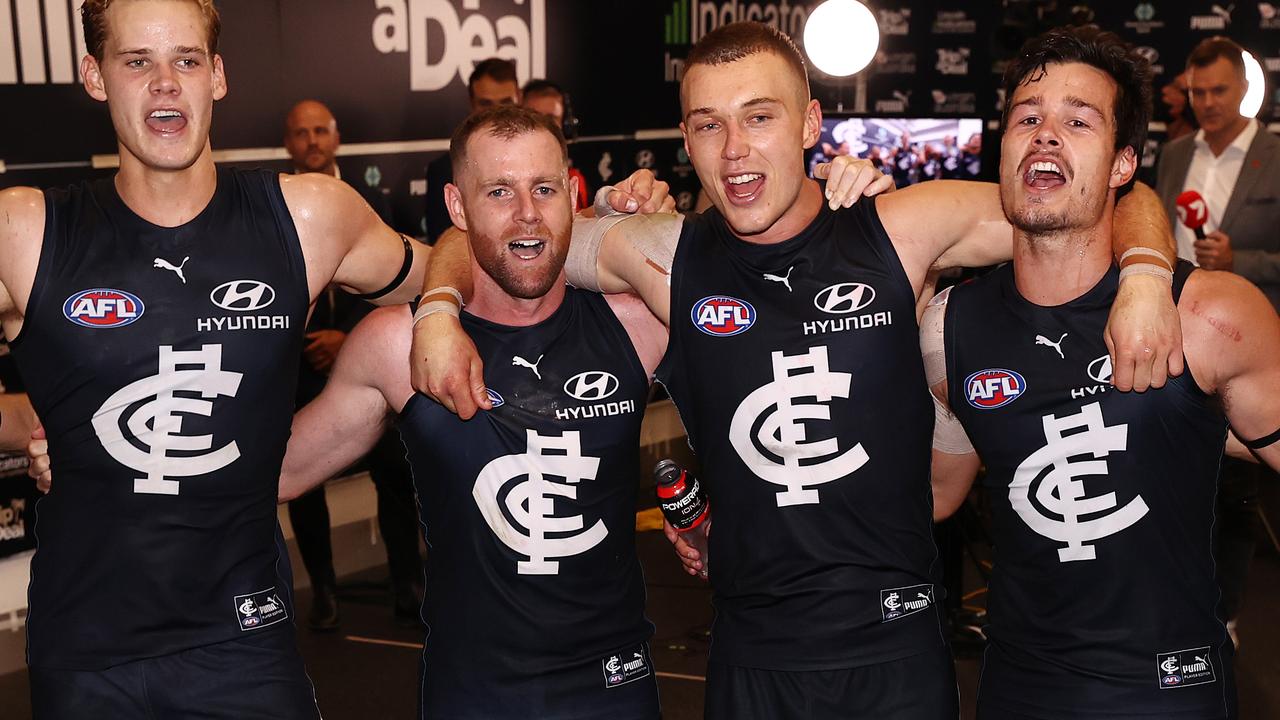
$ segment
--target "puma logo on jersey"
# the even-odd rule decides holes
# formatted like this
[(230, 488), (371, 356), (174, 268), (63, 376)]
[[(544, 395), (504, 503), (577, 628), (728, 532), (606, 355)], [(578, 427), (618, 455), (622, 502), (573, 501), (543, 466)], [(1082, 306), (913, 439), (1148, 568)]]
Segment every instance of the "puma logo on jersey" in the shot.
[(519, 356), (513, 356), (512, 365), (515, 366), (527, 368), (532, 370), (536, 378), (540, 380), (542, 379), (538, 368), (538, 366), (545, 355), (540, 355), (537, 360), (532, 363), (525, 359)]
[(1065, 357), (1061, 348), (1061, 344), (1068, 334), (1064, 332), (1057, 342), (1055, 342), (1042, 335), (1037, 335), (1035, 339), (1035, 343), (1037, 346), (1041, 345), (1051, 347), (1059, 354), (1060, 358), (1065, 359)]
[(183, 271), (186, 263), (189, 259), (187, 255), (178, 266), (175, 266), (163, 258), (156, 257), (153, 262), (153, 268), (158, 268), (168, 270), (174, 272), (185, 285), (186, 281)]
[(789, 293), (792, 289), (789, 280), (790, 275), (794, 268), (794, 266), (787, 268), (785, 275), (781, 276), (768, 273), (763, 273), (763, 279), (780, 283), (785, 286)]

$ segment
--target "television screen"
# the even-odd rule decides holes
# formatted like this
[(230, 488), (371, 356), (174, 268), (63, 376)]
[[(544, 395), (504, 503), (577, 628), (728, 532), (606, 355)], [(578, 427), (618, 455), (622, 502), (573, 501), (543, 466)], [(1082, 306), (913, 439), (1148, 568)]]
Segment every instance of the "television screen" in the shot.
[(854, 155), (872, 160), (882, 172), (893, 175), (897, 188), (931, 179), (977, 179), (981, 169), (982, 120), (975, 118), (939, 118), (921, 119), (824, 116), (821, 138), (808, 155), (808, 171), (811, 176), (816, 165), (839, 155)]

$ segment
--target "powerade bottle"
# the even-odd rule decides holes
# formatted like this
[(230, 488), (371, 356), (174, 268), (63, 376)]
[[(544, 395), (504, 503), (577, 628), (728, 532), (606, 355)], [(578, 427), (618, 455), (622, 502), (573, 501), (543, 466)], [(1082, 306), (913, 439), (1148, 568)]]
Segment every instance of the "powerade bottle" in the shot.
[(684, 540), (700, 553), (702, 566), (699, 575), (706, 579), (709, 565), (708, 537), (707, 533), (710, 514), (710, 503), (698, 480), (673, 460), (665, 459), (658, 462), (654, 469), (656, 493), (661, 510), (668, 523), (679, 533)]

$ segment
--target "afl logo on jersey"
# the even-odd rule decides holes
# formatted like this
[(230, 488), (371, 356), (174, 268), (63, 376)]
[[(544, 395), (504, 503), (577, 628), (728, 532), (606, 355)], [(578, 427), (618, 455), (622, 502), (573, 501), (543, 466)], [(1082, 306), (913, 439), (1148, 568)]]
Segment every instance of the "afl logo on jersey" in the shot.
[(497, 409), (505, 404), (505, 399), (497, 392), (492, 389), (486, 388), (486, 393), (491, 403), (493, 409)]
[(603, 400), (613, 395), (619, 388), (619, 380), (613, 374), (603, 371), (590, 371), (576, 374), (564, 384), (564, 391), (573, 398), (586, 402)]
[(859, 311), (871, 304), (877, 295), (875, 289), (868, 285), (860, 283), (841, 283), (827, 287), (818, 293), (814, 299), (814, 304), (817, 309), (829, 314), (847, 314)]
[(1013, 402), (1026, 391), (1026, 382), (1018, 372), (1002, 369), (985, 369), (972, 374), (966, 378), (964, 385), (966, 399), (973, 408), (985, 410), (998, 408)]
[(100, 288), (83, 291), (72, 295), (65, 301), (63, 311), (66, 318), (72, 322), (84, 327), (95, 328), (111, 328), (124, 326), (135, 322), (143, 315), (145, 307), (140, 298), (130, 293), (115, 289)]
[(697, 302), (692, 309), (691, 316), (692, 321), (699, 330), (706, 334), (719, 337), (727, 337), (745, 333), (756, 321), (756, 312), (753, 306), (745, 301), (726, 296), (709, 296)]
[(210, 300), (217, 306), (226, 310), (241, 312), (256, 311), (271, 305), (275, 298), (275, 292), (273, 288), (265, 283), (254, 280), (235, 280), (218, 285), (210, 294)]

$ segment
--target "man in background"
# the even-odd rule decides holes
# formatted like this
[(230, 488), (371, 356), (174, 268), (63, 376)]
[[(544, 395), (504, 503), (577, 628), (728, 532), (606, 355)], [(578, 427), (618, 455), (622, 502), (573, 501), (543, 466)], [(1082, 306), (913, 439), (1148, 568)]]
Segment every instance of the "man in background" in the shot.
[[(521, 94), (514, 62), (496, 57), (484, 60), (477, 64), (468, 80), (469, 113), (488, 107), (505, 104), (518, 105), (521, 101)], [(453, 180), (452, 168), (448, 152), (443, 154), (427, 165), (426, 216), (426, 237), (428, 242), (433, 244), (445, 230), (453, 225), (445, 204), (443, 188)]]
[[(526, 83), (522, 89), (522, 105), (526, 108), (550, 117), (561, 129), (568, 142), (572, 142), (576, 136), (576, 121), (568, 110), (568, 96), (560, 86), (550, 80), (536, 79)], [(589, 203), (590, 194), (584, 174), (572, 165), (570, 159), (569, 176), (578, 180), (577, 191), (574, 200), (574, 211), (583, 210)]]
[[(1156, 188), (1175, 228), (1179, 256), (1207, 269), (1233, 271), (1256, 284), (1275, 307), (1280, 307), (1280, 234), (1275, 233), (1280, 220), (1280, 177), (1270, 170), (1280, 165), (1280, 141), (1253, 119), (1242, 116), (1239, 108), (1248, 88), (1241, 47), (1226, 37), (1214, 36), (1199, 43), (1188, 56), (1186, 77), (1191, 107), (1201, 130), (1168, 143), (1162, 150)], [(1216, 556), (1229, 630), (1236, 640), (1236, 624), (1248, 570), (1258, 535), (1258, 498), (1259, 466), (1226, 456), (1223, 461), (1219, 490)], [(1182, 192), (1195, 190), (1203, 198), (1208, 217), (1199, 234), (1177, 218), (1177, 199)]]
[[(397, 430), (391, 427), (365, 459), (377, 492), (378, 525), (386, 549), (391, 579), (394, 617), (403, 625), (417, 624), (422, 584), (412, 481)], [(307, 625), (316, 631), (336, 630), (340, 621), (330, 533), (330, 518), (323, 484), (313, 491), (288, 503), (289, 516), (299, 551), (311, 581), (313, 597)], [(323, 390), (336, 357), (350, 330), (373, 308), (330, 285), (317, 300), (307, 325), (307, 343), (300, 361), (295, 408), (305, 406)], [(341, 138), (334, 115), (322, 102), (308, 99), (298, 102), (286, 116), (284, 142), (294, 173), (315, 172), (343, 179), (335, 159)], [(378, 188), (347, 181), (388, 225), (393, 225), (388, 197)]]

